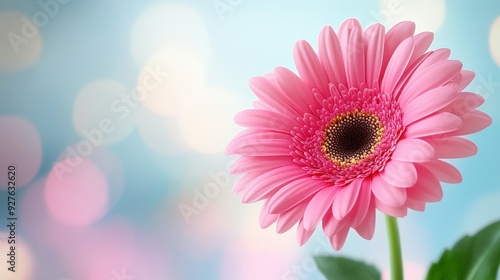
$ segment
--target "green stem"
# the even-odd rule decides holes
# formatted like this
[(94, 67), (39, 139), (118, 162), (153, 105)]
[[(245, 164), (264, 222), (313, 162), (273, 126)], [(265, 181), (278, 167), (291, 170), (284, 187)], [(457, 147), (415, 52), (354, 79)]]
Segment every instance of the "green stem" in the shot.
[(390, 254), (391, 258), (391, 280), (403, 280), (404, 278), (403, 274), (402, 257), (401, 250), (399, 233), (398, 226), (396, 218), (388, 215), (386, 215), (386, 221), (388, 234)]

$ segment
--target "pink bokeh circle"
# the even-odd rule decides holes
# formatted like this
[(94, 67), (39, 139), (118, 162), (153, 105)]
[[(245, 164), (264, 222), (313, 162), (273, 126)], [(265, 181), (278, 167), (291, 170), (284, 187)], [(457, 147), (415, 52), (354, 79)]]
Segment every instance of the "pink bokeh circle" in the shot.
[(48, 175), (44, 192), (45, 202), (50, 214), (56, 219), (65, 224), (76, 226), (88, 226), (103, 217), (108, 209), (108, 188), (106, 178), (100, 169), (88, 159), (84, 158), (80, 158), (77, 165), (72, 159), (65, 159), (56, 163)]
[(16, 116), (0, 116), (0, 188), (6, 188), (8, 184), (8, 166), (15, 166), (15, 187), (21, 187), (31, 182), (38, 172), (40, 168), (42, 157), (42, 147), (40, 138), (37, 129), (31, 123), (24, 119)]

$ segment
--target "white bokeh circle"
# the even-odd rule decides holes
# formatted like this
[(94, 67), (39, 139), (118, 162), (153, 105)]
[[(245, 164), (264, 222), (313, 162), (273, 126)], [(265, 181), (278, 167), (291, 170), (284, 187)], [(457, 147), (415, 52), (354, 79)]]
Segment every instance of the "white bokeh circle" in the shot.
[(78, 94), (74, 103), (73, 112), (73, 124), (76, 131), (83, 137), (82, 141), (87, 141), (91, 143), (94, 148), (103, 145), (115, 143), (123, 139), (131, 133), (135, 126), (136, 113), (141, 103), (132, 97), (132, 91), (120, 82), (113, 80), (97, 80), (89, 83), (82, 88)]
[(184, 110), (192, 96), (200, 93), (204, 87), (205, 81), (205, 68), (199, 56), (195, 51), (179, 46), (176, 46), (163, 49), (155, 53), (144, 66), (140, 74), (136, 88), (141, 94), (145, 108), (159, 115), (169, 116), (178, 115)]
[(0, 12), (0, 71), (15, 71), (23, 69), (33, 64), (40, 57), (42, 46), (42, 38), (39, 29), (27, 15), (16, 12)]
[(36, 262), (31, 249), (22, 237), (16, 236), (15, 251), (16, 259), (14, 268), (15, 272), (10, 271), (11, 264), (8, 262), (10, 257), (6, 254), (12, 254), (10, 251), (10, 246), (7, 242), (7, 238), (9, 237), (10, 233), (7, 231), (0, 231), (0, 240), (3, 240), (0, 244), (0, 250), (2, 253), (2, 258), (3, 260), (0, 264), (0, 279), (19, 280), (28, 280), (33, 279), (35, 268)]
[(180, 134), (188, 146), (196, 151), (209, 154), (222, 152), (231, 139), (240, 129), (235, 123), (233, 119), (236, 113), (242, 110), (241, 102), (234, 95), (223, 89), (215, 88), (206, 88), (203, 93), (197, 96), (190, 102), (190, 106), (184, 110), (179, 118), (179, 126)]
[(492, 24), (490, 29), (489, 38), (489, 47), (491, 55), (496, 64), (500, 67), (500, 16), (498, 16)]
[(132, 55), (137, 65), (141, 66), (156, 52), (161, 49), (175, 45), (183, 45), (197, 51), (202, 54), (203, 59), (207, 59), (209, 52), (209, 43), (208, 32), (202, 19), (195, 11), (184, 5), (168, 3), (170, 4), (154, 4), (145, 9), (136, 20), (133, 26), (130, 38), (130, 43)]
[(410, 0), (381, 0), (380, 5), (380, 10), (376, 13), (372, 13), (376, 20), (388, 25), (389, 26), (393, 26), (399, 22), (407, 20), (414, 21), (416, 24), (416, 33), (424, 31), (430, 31), (435, 32), (440, 28), (444, 21), (446, 14), (446, 7), (445, 0), (422, 0), (418, 1)]

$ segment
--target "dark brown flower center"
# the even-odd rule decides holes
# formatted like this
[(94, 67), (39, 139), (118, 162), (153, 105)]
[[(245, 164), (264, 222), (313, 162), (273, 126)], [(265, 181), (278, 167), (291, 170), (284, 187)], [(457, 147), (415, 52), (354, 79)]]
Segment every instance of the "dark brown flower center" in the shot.
[(356, 110), (355, 111), (340, 114), (331, 120), (330, 124), (326, 127), (322, 147), (323, 151), (328, 158), (335, 163), (341, 166), (347, 166), (355, 164), (364, 159), (374, 152), (377, 145), (380, 143), (384, 129), (381, 125), (378, 117), (372, 113), (367, 113)]

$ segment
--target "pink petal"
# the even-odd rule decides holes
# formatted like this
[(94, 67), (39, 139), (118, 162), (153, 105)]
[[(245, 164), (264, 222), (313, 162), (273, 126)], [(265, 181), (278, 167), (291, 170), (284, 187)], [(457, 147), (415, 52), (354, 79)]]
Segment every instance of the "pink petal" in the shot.
[(274, 131), (266, 129), (252, 128), (248, 128), (248, 129), (241, 131), (235, 136), (231, 142), (244, 142), (249, 140), (260, 139), (264, 140), (267, 139), (283, 139), (283, 140), (291, 138), (291, 134), (290, 133), (286, 133)]
[(320, 221), (331, 206), (334, 199), (339, 192), (332, 187), (328, 187), (330, 188), (325, 188), (318, 192), (314, 196), (309, 202), (304, 214), (303, 222), (304, 228), (308, 230), (312, 230), (316, 228)]
[(329, 82), (336, 86), (340, 84), (346, 84), (347, 81), (345, 75), (343, 56), (339, 41), (332, 27), (326, 25), (321, 31), (318, 40), (318, 52), (320, 60), (326, 73), (328, 77)]
[(417, 173), (413, 163), (400, 161), (394, 159), (390, 159), (386, 164), (384, 170), (380, 172), (380, 175), (384, 181), (393, 186), (398, 187), (402, 187), (404, 188), (413, 186), (417, 180)]
[(287, 231), (295, 225), (303, 216), (306, 208), (308, 204), (307, 202), (304, 202), (292, 208), (285, 212), (279, 214), (277, 221), (276, 229), (277, 233), (283, 233)]
[(461, 91), (465, 89), (475, 77), (475, 73), (471, 71), (466, 70), (462, 70), (461, 73), (461, 79), (457, 85), (457, 91)]
[(327, 211), (322, 221), (322, 224), (323, 230), (326, 236), (331, 236), (335, 234), (346, 226), (346, 220), (338, 220), (334, 218), (332, 213), (330, 212), (332, 211)]
[(484, 103), (484, 98), (480, 95), (474, 93), (468, 92), (460, 92), (455, 100), (445, 108), (444, 107), (443, 111), (448, 111), (457, 115), (462, 115), (472, 111)]
[(364, 219), (368, 211), (372, 194), (371, 188), (372, 180), (371, 178), (365, 178), (362, 183), (356, 204), (355, 203), (356, 207), (350, 212), (352, 216), (352, 226), (355, 227), (359, 225)]
[(398, 82), (395, 86), (393, 90), (393, 96), (399, 100), (400, 93), (402, 88), (404, 88), (409, 77), (411, 77), (416, 70), (418, 72), (419, 68), (426, 65), (426, 62), (432, 59), (433, 53), (431, 52), (426, 52), (426, 51), (432, 42), (434, 35), (432, 32), (423, 32), (413, 37), (414, 41), (414, 48), (410, 60), (407, 64), (407, 66)]
[(257, 101), (252, 102), (252, 105), (255, 109), (269, 111), (275, 111), (275, 108), (274, 108), (268, 104), (260, 100), (255, 100)]
[(407, 84), (401, 93), (399, 98), (400, 104), (404, 109), (411, 101), (421, 94), (434, 88), (442, 86), (452, 78), (456, 73), (460, 71), (462, 64), (460, 61), (444, 61), (425, 68), (422, 66), (425, 61), (418, 67), (421, 69), (425, 69), (425, 71), (417, 71), (408, 79)]
[(260, 212), (259, 223), (260, 227), (263, 229), (267, 228), (268, 227), (275, 222), (277, 221), (278, 215), (273, 214), (269, 214), (268, 207), (268, 201), (270, 200), (265, 200)]
[(298, 112), (302, 112), (303, 113), (311, 111), (310, 106), (315, 104), (315, 100), (311, 90), (307, 87), (301, 79), (288, 69), (283, 67), (276, 67), (273, 73), (274, 73), (277, 83), (283, 94), (282, 98), (286, 99), (288, 104)]
[(358, 87), (364, 80), (364, 50), (362, 36), (363, 29), (359, 21), (353, 17), (343, 22), (339, 29), (338, 36), (342, 51), (345, 64), (345, 68), (347, 83), (350, 87)]
[(432, 146), (424, 140), (407, 138), (401, 140), (397, 143), (396, 148), (391, 157), (393, 159), (410, 162), (423, 162), (432, 160), (434, 157), (434, 150)]
[(419, 67), (421, 63), (425, 61), (432, 52), (426, 52), (432, 42), (434, 38), (434, 34), (431, 32), (423, 32), (418, 34), (413, 37), (415, 45), (414, 49), (407, 68), (403, 74), (402, 77), (396, 87), (394, 92), (396, 93), (394, 96), (398, 97), (400, 92), (401, 87), (402, 87), (409, 76), (413, 73), (415, 69)]
[(415, 71), (419, 70), (420, 65), (425, 61), (430, 54), (431, 53), (426, 53), (424, 54), (418, 58), (407, 67), (401, 78), (393, 91), (393, 97), (397, 100), (399, 100), (402, 91), (406, 90), (405, 85), (406, 87), (406, 81), (412, 76)]
[(267, 129), (280, 132), (289, 133), (293, 128), (296, 122), (284, 115), (280, 115), (276, 113), (271, 111), (254, 109), (250, 109), (239, 112), (234, 119), (237, 124), (244, 127), (250, 127), (254, 128)]
[(249, 141), (239, 147), (228, 153), (230, 155), (238, 154), (248, 156), (281, 156), (290, 155), (291, 149), (290, 151), (289, 145), (291, 144), (289, 140), (275, 139), (271, 139), (263, 142), (262, 140)]
[(462, 73), (461, 75), (462, 70), (458, 72), (444, 85), (452, 87), (456, 89), (458, 88), (458, 83), (461, 81), (462, 77)]
[(439, 87), (428, 91), (424, 93), (417, 97), (412, 101), (405, 107), (403, 107), (403, 124), (408, 125), (412, 123), (417, 120), (421, 119), (443, 108), (452, 102), (457, 97), (457, 93), (455, 89), (451, 87)]
[[(446, 60), (451, 52), (447, 49), (439, 49), (439, 50), (427, 52), (414, 59), (411, 60), (410, 63), (396, 87), (395, 91), (397, 99), (400, 100), (401, 98), (402, 92), (408, 92), (407, 82), (410, 78), (414, 76), (418, 77), (427, 71), (430, 66), (433, 66)], [(417, 90), (418, 88), (413, 89)], [(415, 50), (414, 53), (415, 56)]]
[(280, 213), (286, 211), (291, 208), (313, 195), (325, 187), (325, 182), (321, 180), (316, 180), (309, 177), (305, 177), (291, 182), (284, 186), (271, 197), (270, 202), (270, 213)]
[(287, 103), (283, 97), (283, 94), (279, 88), (274, 80), (274, 77), (266, 76), (268, 77), (255, 77), (250, 80), (249, 85), (251, 89), (259, 99), (270, 106), (277, 113), (286, 115), (293, 118), (301, 114), (298, 112)]
[(250, 172), (245, 174), (241, 177), (238, 180), (235, 184), (233, 190), (233, 192), (237, 194), (241, 194), (246, 188), (249, 182), (253, 180), (253, 179), (262, 174), (261, 170), (257, 170), (259, 171)]
[(401, 188), (393, 186), (389, 184), (379, 176), (373, 176), (371, 187), (373, 193), (376, 198), (383, 203), (389, 206), (394, 207), (399, 207), (404, 205), (407, 196), (405, 188)]
[(411, 197), (413, 199), (422, 201), (427, 202), (436, 202), (441, 200), (443, 195), (442, 189), (439, 181), (433, 173), (426, 168), (417, 164), (416, 167), (418, 174), (418, 180), (415, 186), (411, 188), (407, 189), (408, 197)]
[(394, 50), (403, 40), (409, 37), (413, 36), (413, 35), (415, 31), (415, 23), (411, 21), (402, 21), (393, 26), (387, 33), (386, 37), (386, 41), (391, 48), (390, 49)]
[(378, 199), (376, 199), (376, 208), (380, 211), (387, 215), (389, 215), (395, 217), (405, 217), (407, 214), (407, 208), (405, 205), (397, 207), (388, 205), (384, 203)]
[(383, 25), (379, 24), (373, 24), (367, 28), (363, 35), (363, 37), (365, 52), (366, 71), (365, 80), (368, 87), (372, 87), (374, 86), (373, 82), (379, 79), (380, 72), (382, 65), (384, 51), (384, 47), (385, 29)]
[(415, 47), (414, 41), (412, 37), (406, 39), (397, 47), (388, 63), (381, 85), (381, 91), (388, 94), (395, 95), (393, 91), (400, 80), (409, 62)]
[(423, 32), (414, 36), (415, 47), (411, 58), (409, 64), (411, 64), (414, 62), (425, 53), (431, 44), (434, 38), (434, 34), (431, 32)]
[(446, 162), (439, 160), (433, 160), (435, 161), (427, 162), (421, 165), (425, 166), (428, 170), (432, 171), (438, 180), (443, 182), (450, 183), (460, 183), (462, 180), (461, 172), (452, 165)]
[(441, 48), (430, 52), (429, 56), (423, 61), (422, 62), (419, 68), (417, 73), (421, 73), (426, 72), (427, 68), (440, 63), (448, 60), (451, 53), (450, 49), (445, 48)]
[(450, 135), (466, 135), (478, 132), (486, 128), (492, 124), (492, 118), (485, 113), (477, 110), (472, 111), (461, 116), (463, 123), (462, 127), (458, 130), (452, 132)]
[(364, 50), (362, 34), (362, 30), (355, 27), (349, 35), (348, 41), (348, 45), (346, 46), (345, 53), (344, 57), (346, 62), (346, 69), (348, 84), (352, 87), (357, 87), (365, 82), (365, 74), (364, 64), (365, 66)]
[(304, 80), (310, 88), (314, 88), (318, 89), (321, 93), (329, 93), (328, 86), (329, 82), (326, 74), (316, 54), (313, 49), (308, 42), (304, 40), (300, 40), (295, 44), (294, 51), (294, 56), (295, 64), (300, 75)]
[(332, 236), (330, 236), (329, 240), (333, 248), (338, 251), (338, 250), (342, 249), (343, 246), (345, 242), (350, 228), (348, 227), (346, 227), (342, 229), (337, 233)]
[(380, 77), (383, 78), (385, 75), (386, 66), (387, 66), (392, 55), (398, 46), (407, 38), (413, 36), (415, 29), (415, 24), (409, 21), (405, 21), (397, 24), (390, 29), (387, 33), (385, 37), (384, 48), (384, 57), (383, 64)]
[(292, 158), (289, 156), (265, 157), (241, 156), (234, 161), (230, 168), (230, 173), (235, 174), (240, 174), (254, 171), (258, 171), (261, 173), (277, 167), (294, 164)]
[(332, 212), (334, 217), (338, 220), (342, 220), (351, 210), (354, 206), (358, 196), (363, 180), (364, 179), (356, 179), (349, 184), (341, 188), (336, 196), (332, 206)]
[(463, 124), (462, 119), (455, 115), (447, 112), (440, 112), (442, 113), (435, 114), (413, 123), (406, 127), (406, 129), (404, 133), (405, 137), (414, 138), (436, 135), (458, 130), (462, 127)]
[[(442, 63), (447, 62), (451, 52), (447, 49), (442, 48), (434, 51), (430, 51), (425, 53), (415, 60), (412, 66), (418, 66), (413, 72), (414, 72), (411, 76), (419, 77), (431, 68)], [(458, 73), (460, 72), (455, 72)]]
[(314, 230), (306, 230), (303, 225), (303, 221), (301, 220), (300, 219), (297, 229), (297, 236), (298, 242), (300, 246), (304, 245), (310, 238), (314, 232)]
[(375, 212), (375, 200), (376, 200), (373, 196), (370, 201), (370, 205), (367, 213), (362, 223), (358, 226), (354, 228), (360, 236), (364, 238), (365, 239), (370, 240), (373, 236), (375, 228), (375, 223), (376, 219)]
[[(339, 29), (338, 36), (340, 44), (341, 45), (344, 56), (346, 55), (346, 51), (349, 46), (349, 43), (348, 45), (350, 35), (354, 30), (363, 31), (361, 24), (356, 18), (349, 18), (344, 21), (341, 25)], [(345, 58), (344, 61), (346, 61)]]
[(355, 228), (356, 232), (362, 237), (367, 240), (371, 240), (373, 237), (374, 232), (375, 234), (375, 218), (376, 220), (375, 211), (375, 203), (376, 199), (374, 198), (373, 197), (370, 203), (370, 209), (367, 214), (365, 219), (361, 225), (359, 227)]
[(408, 197), (407, 202), (407, 207), (416, 211), (424, 211), (425, 209), (425, 202), (413, 199), (410, 197)]
[(476, 154), (478, 150), (477, 146), (471, 141), (467, 139), (460, 137), (446, 137), (444, 138), (430, 138), (429, 143), (434, 147), (435, 153), (436, 158), (459, 158), (468, 157), (472, 156)]
[(271, 192), (276, 189), (278, 189), (292, 181), (296, 180), (302, 177), (306, 176), (303, 171), (299, 166), (291, 165), (293, 166), (287, 166), (279, 167), (263, 174), (257, 177), (249, 183), (244, 192), (242, 198), (243, 203), (252, 203), (261, 200)]
[(225, 152), (229, 155), (237, 154), (247, 156), (281, 156), (290, 155), (292, 150), (288, 147), (292, 144), (292, 139), (291, 135), (277, 132), (254, 129), (248, 129), (241, 132), (233, 138), (233, 139), (227, 146)]

